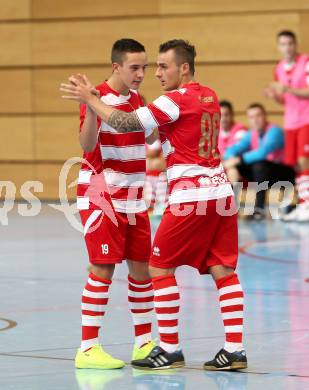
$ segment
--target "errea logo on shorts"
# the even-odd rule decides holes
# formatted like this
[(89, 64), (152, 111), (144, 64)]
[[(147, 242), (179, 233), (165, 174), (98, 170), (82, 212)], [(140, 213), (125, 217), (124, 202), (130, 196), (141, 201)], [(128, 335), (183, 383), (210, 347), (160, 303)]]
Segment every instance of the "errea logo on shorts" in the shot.
[(160, 249), (159, 248), (155, 246), (153, 249), (153, 255), (156, 256), (160, 256)]
[(109, 252), (109, 245), (107, 244), (102, 244), (101, 246), (102, 250), (102, 254), (108, 254)]

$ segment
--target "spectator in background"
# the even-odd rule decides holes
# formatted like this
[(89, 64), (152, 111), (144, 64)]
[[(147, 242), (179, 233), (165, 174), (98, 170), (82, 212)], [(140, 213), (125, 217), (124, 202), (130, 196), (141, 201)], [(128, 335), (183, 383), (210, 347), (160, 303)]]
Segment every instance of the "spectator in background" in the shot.
[(162, 215), (164, 210), (167, 203), (167, 190), (166, 163), (163, 154), (161, 142), (158, 138), (153, 144), (146, 144), (146, 177), (144, 191), (144, 198), (146, 202), (149, 206), (148, 211), (153, 212), (157, 215)]
[(271, 83), (265, 92), (268, 97), (273, 99), (277, 102), (284, 105), (285, 150), (285, 163), (292, 167), (297, 169), (296, 189), (298, 193), (299, 205), (292, 211), (281, 219), (285, 221), (295, 221), (304, 222), (309, 221), (309, 55), (298, 53), (298, 48), (296, 35), (291, 31), (285, 30), (278, 33), (277, 37), (278, 49), (282, 55), (282, 59), (277, 65), (275, 71), (275, 82)]
[(219, 104), (220, 104), (221, 114), (220, 129), (218, 141), (218, 147), (221, 155), (223, 155), (227, 147), (228, 147), (238, 142), (246, 132), (247, 128), (243, 124), (235, 122), (234, 115), (234, 110), (231, 102), (226, 100), (222, 100)]
[[(257, 182), (259, 184), (265, 181), (269, 181), (269, 187), (278, 181), (287, 181), (294, 182), (294, 171), (289, 167), (282, 164), (283, 157), (284, 137), (282, 129), (276, 125), (270, 124), (267, 120), (267, 115), (264, 107), (260, 103), (255, 103), (248, 106), (247, 113), (249, 125), (249, 130), (239, 142), (227, 148), (224, 154), (224, 165), (227, 171), (227, 175), (232, 183), (238, 182), (243, 178), (249, 181)], [(257, 192), (254, 211), (251, 219), (260, 220), (265, 217), (265, 190), (261, 190)]]

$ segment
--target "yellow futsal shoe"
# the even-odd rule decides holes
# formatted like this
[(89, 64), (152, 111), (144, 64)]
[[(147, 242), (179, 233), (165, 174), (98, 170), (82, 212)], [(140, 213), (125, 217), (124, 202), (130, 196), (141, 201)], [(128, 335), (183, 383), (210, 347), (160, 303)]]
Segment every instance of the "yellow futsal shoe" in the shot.
[(113, 357), (104, 351), (100, 344), (96, 344), (90, 349), (84, 352), (79, 349), (76, 355), (75, 360), (75, 367), (81, 369), (100, 369), (104, 370), (113, 369), (119, 369), (125, 367), (125, 362), (121, 360), (113, 358)]
[(121, 379), (125, 375), (124, 370), (98, 370), (92, 369), (81, 370), (77, 369), (75, 372), (75, 377), (80, 389), (81, 390), (102, 390), (109, 384), (114, 381)]
[(146, 358), (152, 350), (156, 345), (155, 341), (151, 341), (153, 340), (150, 341), (141, 347), (134, 346), (134, 348), (132, 354), (132, 361), (134, 360), (138, 360)]

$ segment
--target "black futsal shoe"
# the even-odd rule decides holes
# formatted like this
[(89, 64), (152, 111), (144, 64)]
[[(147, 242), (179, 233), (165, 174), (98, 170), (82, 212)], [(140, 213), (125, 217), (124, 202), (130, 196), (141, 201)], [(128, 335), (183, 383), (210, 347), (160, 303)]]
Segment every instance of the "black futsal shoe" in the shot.
[(204, 363), (203, 369), (213, 371), (222, 370), (234, 370), (243, 369), (247, 368), (247, 359), (245, 350), (230, 353), (222, 348), (216, 355), (214, 359), (205, 363)]
[(146, 358), (138, 360), (133, 360), (131, 363), (133, 367), (137, 369), (150, 370), (155, 370), (170, 369), (182, 367), (186, 364), (185, 363), (184, 356), (181, 350), (173, 352), (174, 353), (169, 353), (159, 346), (155, 346)]

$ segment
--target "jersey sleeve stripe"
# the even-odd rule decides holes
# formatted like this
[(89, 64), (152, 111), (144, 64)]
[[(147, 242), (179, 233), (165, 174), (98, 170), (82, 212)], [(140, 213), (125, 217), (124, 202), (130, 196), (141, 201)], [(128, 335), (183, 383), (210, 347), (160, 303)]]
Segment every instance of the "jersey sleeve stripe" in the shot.
[(148, 137), (158, 125), (158, 124), (151, 112), (147, 107), (142, 107), (138, 109), (135, 112), (139, 121), (145, 130), (145, 136)]
[(176, 121), (179, 117), (180, 111), (179, 106), (172, 100), (166, 96), (163, 95), (153, 101), (153, 105), (156, 106), (156, 107), (170, 118), (172, 122)]

